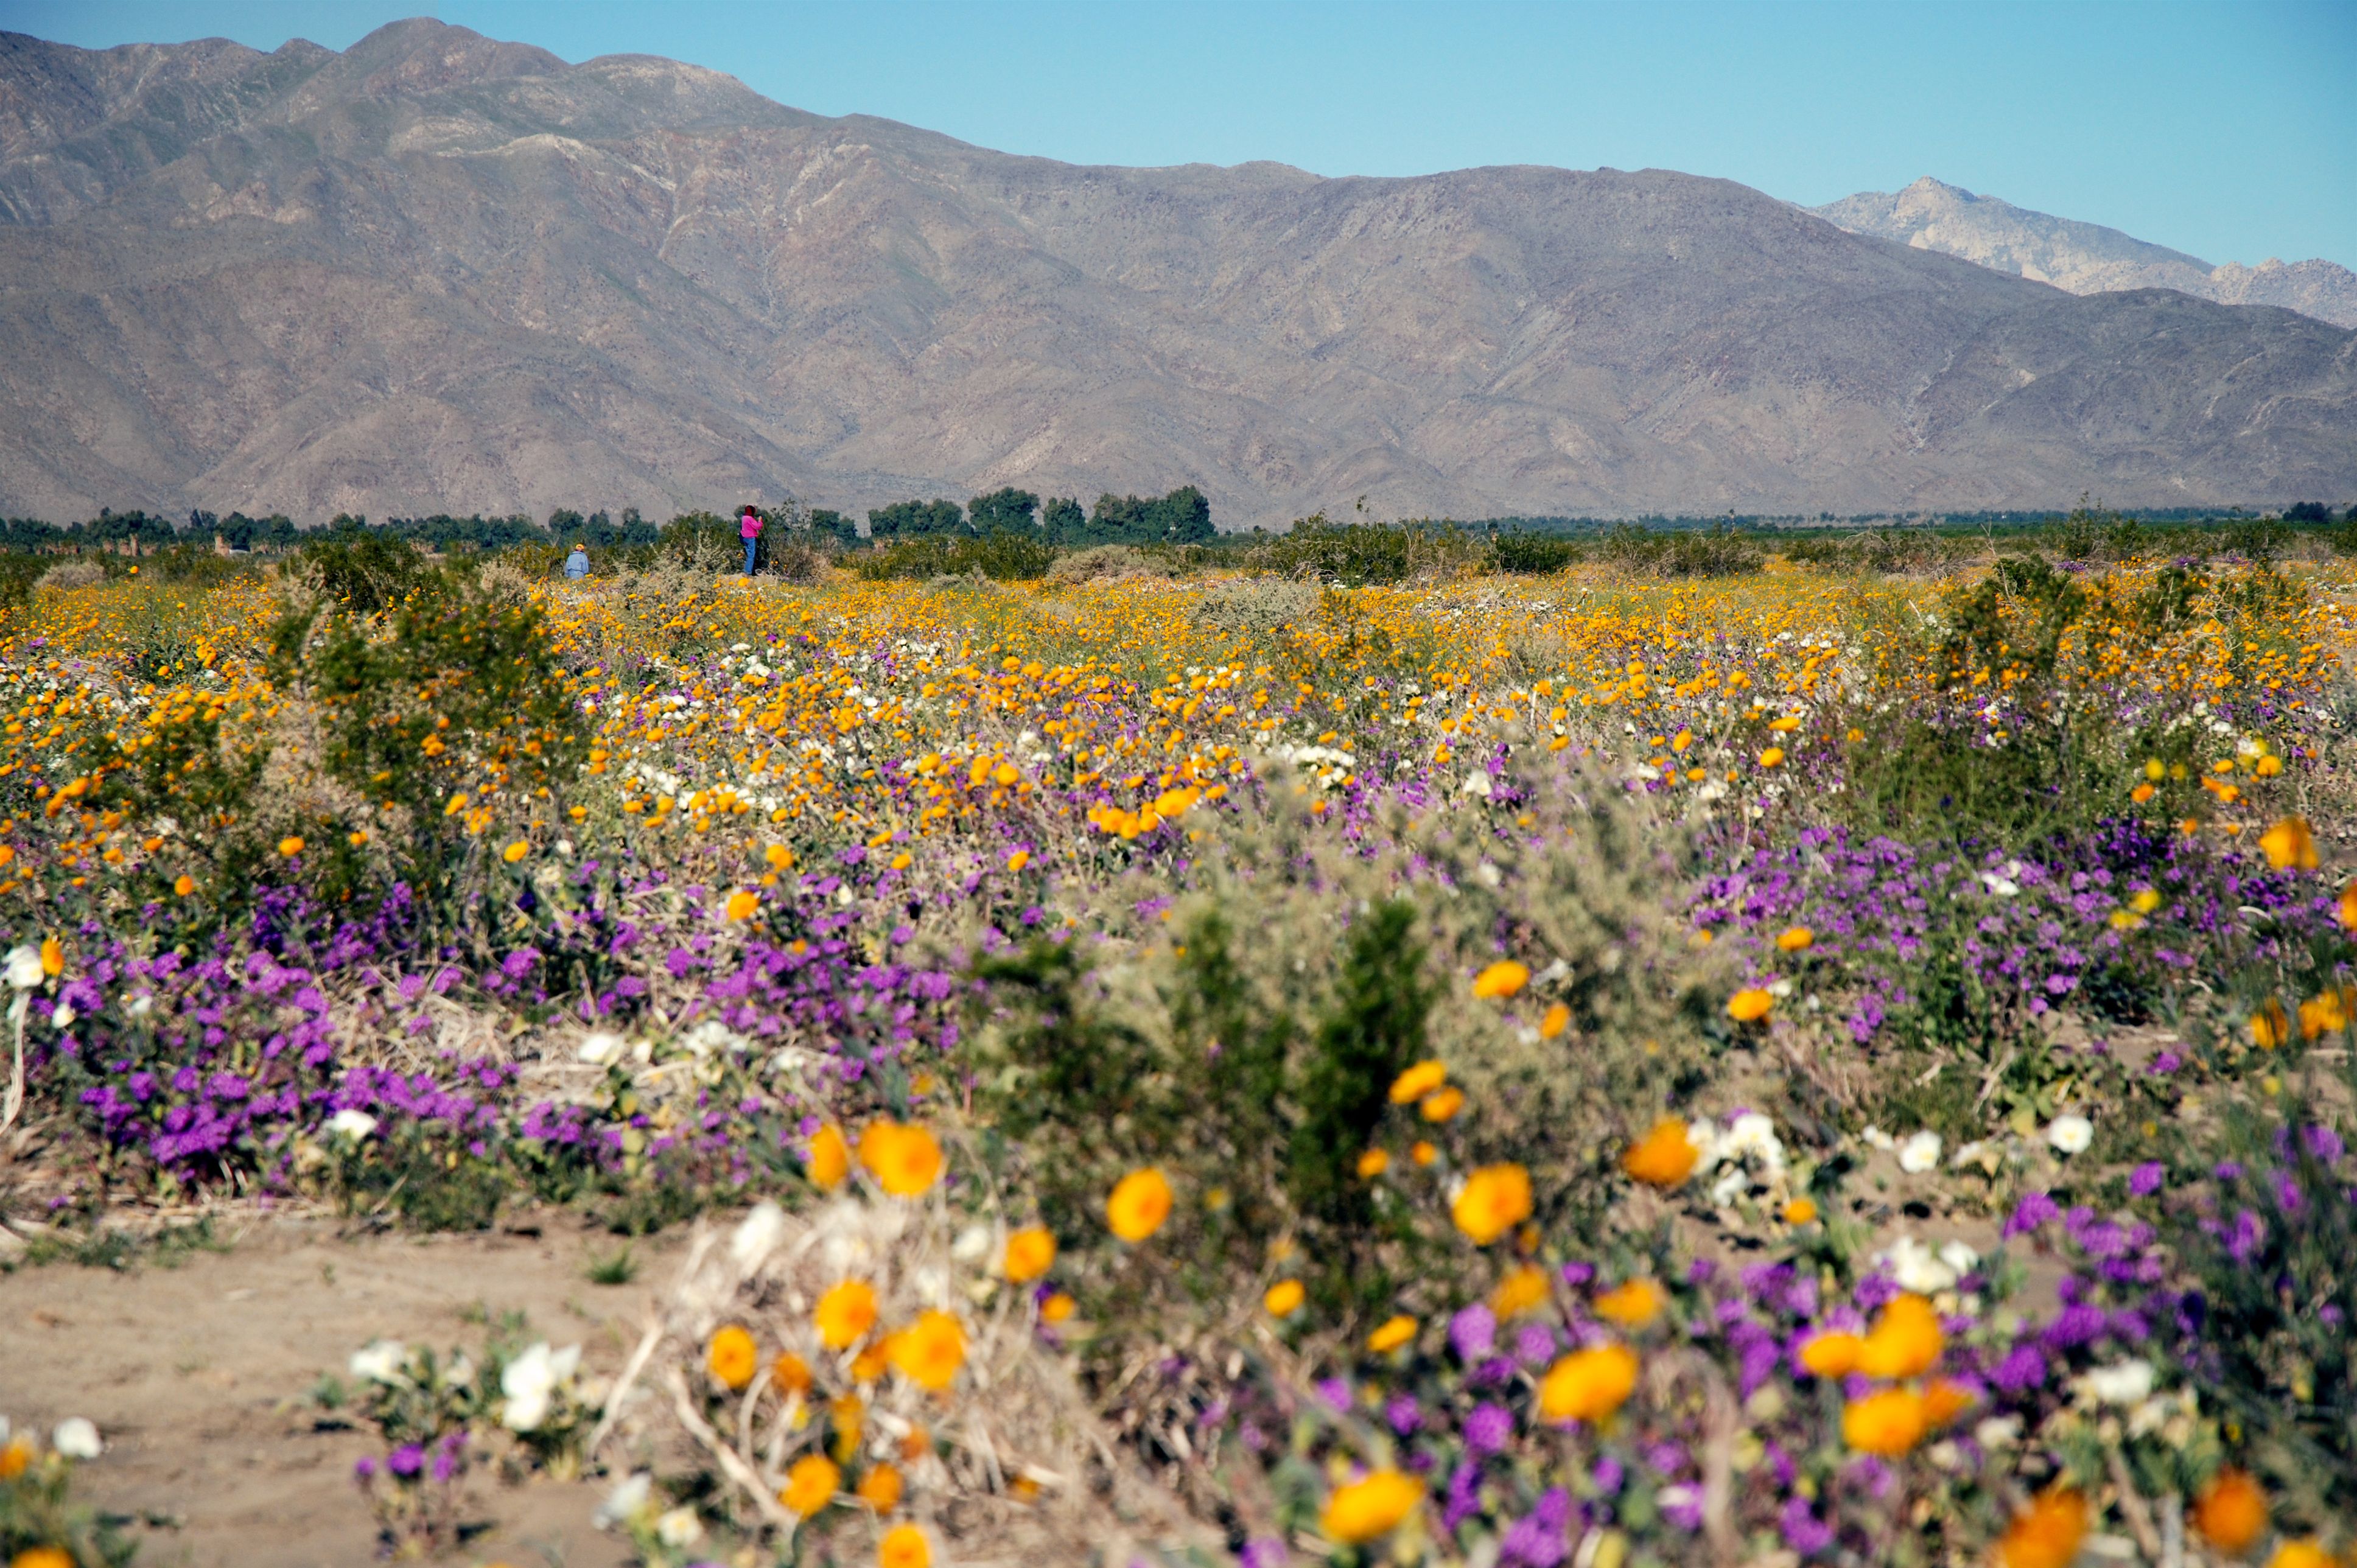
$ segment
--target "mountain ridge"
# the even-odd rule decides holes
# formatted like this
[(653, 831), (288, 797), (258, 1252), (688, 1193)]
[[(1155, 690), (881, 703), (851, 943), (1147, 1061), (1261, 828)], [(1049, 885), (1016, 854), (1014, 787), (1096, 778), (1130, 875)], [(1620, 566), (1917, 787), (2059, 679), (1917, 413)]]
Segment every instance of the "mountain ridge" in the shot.
[(2357, 273), (2320, 258), (2288, 263), (2269, 257), (2255, 268), (2233, 262), (2221, 265), (2130, 236), (2117, 230), (2016, 207), (2001, 199), (1974, 193), (1925, 176), (1898, 193), (1863, 192), (1808, 209), (1853, 232), (1929, 249), (2082, 295), (2160, 286), (2228, 305), (2266, 305), (2292, 309), (2338, 327), (2357, 328)]
[(1204, 489), (1224, 526), (1272, 523), (1362, 496), (1391, 515), (1600, 514), (2057, 506), (2091, 489), (2121, 504), (2247, 503), (2357, 494), (2357, 336), (2300, 316), (2155, 293), (2076, 297), (1946, 256), (1857, 234), (1736, 183), (1676, 174), (1505, 166), (1403, 179), (1325, 178), (1274, 163), (1130, 169), (1009, 156), (877, 117), (826, 118), (770, 102), (722, 73), (645, 55), (578, 63), (421, 18), (384, 27), (341, 54), (293, 44), (267, 55), (213, 43), (88, 51), (0, 34), (0, 331), (22, 372), (0, 381), (0, 511), (67, 516), (108, 505), (295, 514), (721, 506), (788, 493), (850, 510), (912, 495)]

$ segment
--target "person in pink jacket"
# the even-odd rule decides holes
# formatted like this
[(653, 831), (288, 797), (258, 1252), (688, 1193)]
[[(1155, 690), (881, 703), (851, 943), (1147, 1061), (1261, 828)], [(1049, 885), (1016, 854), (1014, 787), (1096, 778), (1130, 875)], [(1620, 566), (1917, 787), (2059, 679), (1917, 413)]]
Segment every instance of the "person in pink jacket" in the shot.
[(740, 519), (740, 533), (745, 552), (744, 575), (748, 577), (754, 573), (758, 542), (763, 529), (763, 521), (754, 506), (748, 503), (743, 507)]

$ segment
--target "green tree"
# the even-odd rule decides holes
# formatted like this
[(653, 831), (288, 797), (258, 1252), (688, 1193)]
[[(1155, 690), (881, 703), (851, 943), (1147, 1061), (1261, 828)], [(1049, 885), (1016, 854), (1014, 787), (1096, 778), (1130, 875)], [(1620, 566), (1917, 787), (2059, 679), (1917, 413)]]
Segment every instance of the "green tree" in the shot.
[(971, 530), (978, 535), (1003, 532), (1030, 533), (1038, 532), (1037, 511), (1040, 499), (1036, 494), (1009, 487), (969, 500), (967, 515)]

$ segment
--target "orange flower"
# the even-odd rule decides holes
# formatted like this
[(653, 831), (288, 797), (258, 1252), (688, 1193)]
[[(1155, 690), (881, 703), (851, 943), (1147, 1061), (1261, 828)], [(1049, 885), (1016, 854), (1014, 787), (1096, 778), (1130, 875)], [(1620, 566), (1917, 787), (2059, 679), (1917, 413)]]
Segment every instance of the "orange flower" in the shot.
[(16, 1554), (11, 1560), (10, 1568), (77, 1568), (74, 1558), (63, 1549), (47, 1544), (29, 1548)]
[(2339, 922), (2347, 929), (2357, 930), (2357, 881), (2352, 881), (2341, 892), (2336, 904), (2336, 912)]
[(2273, 1049), (2288, 1040), (2290, 1025), (2282, 1006), (2274, 1001), (2269, 1001), (2251, 1015), (2247, 1025), (2254, 1044), (2262, 1049)]
[(750, 1334), (741, 1326), (727, 1324), (713, 1333), (707, 1348), (707, 1366), (713, 1377), (730, 1390), (741, 1390), (750, 1381), (759, 1364), (758, 1349)]
[(1460, 1089), (1448, 1087), (1425, 1098), (1418, 1108), (1424, 1120), (1437, 1123), (1452, 1119), (1464, 1106), (1466, 1096)]
[(1572, 1420), (1598, 1422), (1616, 1412), (1634, 1390), (1639, 1364), (1635, 1353), (1624, 1346), (1612, 1344), (1574, 1352), (1558, 1359), (1540, 1381), (1539, 1404), (1543, 1418), (1552, 1423)]
[(1553, 1039), (1560, 1036), (1568, 1026), (1571, 1016), (1570, 1010), (1565, 1003), (1558, 1002), (1551, 1004), (1543, 1016), (1539, 1027), (1540, 1036), (1544, 1039)]
[(1680, 1185), (1690, 1176), (1699, 1159), (1699, 1152), (1689, 1137), (1684, 1123), (1665, 1117), (1623, 1155), (1623, 1169), (1636, 1180), (1664, 1188)]
[(1809, 927), (1795, 925), (1780, 933), (1776, 940), (1778, 949), (1786, 952), (1804, 950), (1813, 945), (1814, 936)]
[(890, 1364), (888, 1338), (887, 1342), (871, 1343), (863, 1347), (854, 1358), (849, 1371), (854, 1382), (862, 1385), (872, 1384), (882, 1378)]
[(1420, 1167), (1431, 1165), (1437, 1157), (1437, 1150), (1430, 1142), (1419, 1140), (1411, 1145), (1409, 1152), (1412, 1162)]
[(731, 894), (725, 903), (725, 913), (727, 919), (739, 922), (748, 919), (757, 912), (759, 905), (759, 895), (749, 890), (741, 889)]
[(2313, 1039), (2324, 1034), (2340, 1032), (2349, 1026), (2351, 1012), (2349, 993), (2337, 988), (2327, 990), (2315, 997), (2299, 1004), (2298, 1013), (2303, 1038)]
[(184, 874), (177, 878), (173, 886), (176, 894), (184, 897), (193, 893), (197, 885), (193, 876)]
[(1479, 1168), (1469, 1175), (1452, 1205), (1452, 1218), (1457, 1227), (1479, 1245), (1488, 1245), (1529, 1217), (1534, 1207), (1529, 1176), (1523, 1166), (1513, 1164), (1500, 1164)]
[(1936, 1311), (1923, 1296), (1909, 1294), (1896, 1297), (1883, 1307), (1864, 1342), (1857, 1369), (1867, 1376), (1881, 1379), (1902, 1379), (1919, 1376), (1937, 1362), (1945, 1344)]
[(2318, 867), (2319, 856), (2313, 834), (2308, 823), (2298, 816), (2281, 819), (2260, 836), (2260, 847), (2273, 868), (2311, 871)]
[(2341, 1563), (2316, 1540), (2308, 1539), (2284, 1542), (2269, 1559), (2268, 1568), (2341, 1568)]
[(1792, 1199), (1784, 1206), (1781, 1217), (1788, 1225), (1800, 1226), (1813, 1222), (1819, 1216), (1818, 1207), (1812, 1198), (1803, 1197)]
[(1067, 1293), (1059, 1291), (1051, 1294), (1041, 1303), (1040, 1315), (1043, 1320), (1050, 1325), (1060, 1324), (1072, 1316), (1076, 1309), (1076, 1301)]
[(875, 1325), (878, 1309), (876, 1291), (866, 1281), (844, 1280), (824, 1293), (814, 1308), (813, 1320), (824, 1346), (831, 1350), (844, 1350), (865, 1337)]
[(1357, 1174), (1362, 1179), (1372, 1179), (1383, 1174), (1388, 1167), (1391, 1162), (1391, 1155), (1383, 1149), (1370, 1149), (1361, 1155), (1356, 1165)]
[(2074, 1489), (2057, 1487), (2045, 1493), (2014, 1520), (1996, 1548), (1996, 1559), (2000, 1568), (2064, 1568), (2075, 1559), (2087, 1527), (2088, 1509), (2083, 1496)]
[(1819, 1378), (1833, 1379), (1845, 1377), (1857, 1369), (1865, 1347), (1865, 1339), (1857, 1334), (1835, 1331), (1817, 1334), (1804, 1343), (1800, 1351), (1801, 1364), (1813, 1375)]
[(914, 1198), (931, 1188), (942, 1174), (944, 1161), (939, 1144), (925, 1127), (882, 1119), (871, 1123), (863, 1131), (858, 1150), (860, 1163), (891, 1196)]
[(1781, 764), (1785, 757), (1785, 754), (1782, 748), (1776, 746), (1769, 746), (1759, 755), (1759, 765), (1763, 768), (1772, 768)]
[(1926, 1413), (1921, 1397), (1908, 1389), (1887, 1389), (1845, 1405), (1842, 1425), (1845, 1442), (1853, 1449), (1887, 1457), (1898, 1457), (1908, 1453), (1922, 1439), (1926, 1427)]
[(2220, 1471), (2197, 1498), (2192, 1520), (2201, 1536), (2229, 1555), (2240, 1556), (2259, 1540), (2268, 1522), (2267, 1498), (2256, 1481), (2245, 1472), (2228, 1467)]
[(2139, 782), (2130, 790), (2132, 802), (2140, 805), (2149, 802), (2158, 792), (2156, 787), (2148, 782)]
[(932, 1557), (931, 1545), (923, 1531), (914, 1524), (904, 1523), (895, 1527), (884, 1535), (878, 1545), (878, 1568), (931, 1568)]
[(502, 850), (502, 858), (509, 864), (515, 864), (527, 856), (530, 852), (529, 841), (520, 840), (512, 842)]
[(1925, 1389), (1922, 1396), (1926, 1430), (1937, 1430), (1945, 1426), (1974, 1403), (1974, 1396), (1963, 1386), (1943, 1379), (1932, 1381)]
[(1632, 1279), (1594, 1299), (1593, 1307), (1598, 1316), (1631, 1328), (1642, 1326), (1660, 1314), (1666, 1304), (1663, 1292), (1649, 1280)]
[(1752, 1023), (1766, 1017), (1773, 1008), (1773, 996), (1763, 988), (1752, 987), (1738, 991), (1730, 998), (1727, 1005), (1727, 1015), (1739, 1023)]
[(967, 1342), (962, 1325), (953, 1315), (936, 1309), (924, 1312), (911, 1326), (891, 1336), (886, 1344), (892, 1365), (918, 1385), (936, 1393), (948, 1388), (965, 1360)]
[(1394, 1469), (1383, 1468), (1334, 1490), (1320, 1516), (1320, 1530), (1330, 1540), (1350, 1544), (1362, 1544), (1381, 1538), (1400, 1524), (1424, 1496), (1424, 1485)]
[(282, 856), (290, 858), (299, 855), (306, 846), (304, 839), (298, 835), (287, 835), (278, 842), (277, 848)]
[(1436, 1059), (1419, 1062), (1399, 1074), (1390, 1088), (1389, 1097), (1393, 1104), (1405, 1105), (1420, 1100), (1439, 1089), (1446, 1080), (1446, 1065)]
[(1020, 872), (1028, 865), (1030, 857), (1028, 850), (1017, 850), (1009, 855), (1006, 863), (1006, 869), (1011, 872)]
[(794, 1396), (807, 1394), (813, 1386), (813, 1377), (808, 1363), (791, 1351), (780, 1353), (773, 1363), (771, 1370), (771, 1385), (781, 1394)]
[(1305, 1288), (1300, 1281), (1294, 1279), (1278, 1281), (1265, 1293), (1263, 1303), (1265, 1311), (1273, 1316), (1282, 1317), (1289, 1316), (1302, 1306), (1306, 1296)]
[(904, 1481), (901, 1472), (890, 1463), (879, 1463), (871, 1467), (863, 1477), (856, 1488), (856, 1495), (880, 1514), (888, 1512), (898, 1506), (904, 1490)]
[(0, 1480), (12, 1480), (22, 1475), (28, 1466), (32, 1458), (32, 1449), (28, 1441), (21, 1435), (14, 1437), (4, 1445), (0, 1445)]
[(1130, 1173), (1120, 1179), (1106, 1201), (1107, 1223), (1117, 1237), (1133, 1244), (1144, 1242), (1161, 1229), (1171, 1212), (1174, 1197), (1168, 1179), (1157, 1167), (1146, 1167)]
[(796, 1461), (789, 1469), (786, 1487), (780, 1492), (780, 1501), (797, 1516), (809, 1517), (830, 1504), (840, 1487), (841, 1472), (834, 1463), (820, 1455), (809, 1455)]
[(806, 1176), (818, 1188), (830, 1190), (842, 1183), (849, 1171), (850, 1155), (847, 1142), (839, 1128), (830, 1124), (823, 1127), (813, 1136), (806, 1159)]
[(1367, 1348), (1375, 1354), (1387, 1354), (1412, 1341), (1417, 1331), (1417, 1323), (1413, 1317), (1396, 1314), (1376, 1328), (1368, 1337)]
[(1052, 1264), (1057, 1252), (1055, 1239), (1045, 1228), (1035, 1226), (1017, 1230), (1009, 1236), (1004, 1252), (1003, 1266), (1007, 1278), (1017, 1283), (1028, 1283), (1043, 1275)]
[(1546, 1273), (1534, 1265), (1525, 1264), (1510, 1273), (1493, 1291), (1489, 1304), (1494, 1316), (1501, 1321), (1510, 1320), (1546, 1300), (1549, 1287)]
[(1501, 960), (1486, 967), (1473, 981), (1472, 994), (1479, 1000), (1501, 1000), (1514, 996), (1528, 983), (1531, 972), (1526, 965), (1512, 960)]

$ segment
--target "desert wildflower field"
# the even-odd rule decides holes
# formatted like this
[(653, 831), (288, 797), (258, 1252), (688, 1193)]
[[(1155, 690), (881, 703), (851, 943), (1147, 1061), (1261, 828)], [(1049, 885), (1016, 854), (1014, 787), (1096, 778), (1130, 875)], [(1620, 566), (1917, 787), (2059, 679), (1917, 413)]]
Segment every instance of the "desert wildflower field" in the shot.
[(1789, 551), (1674, 573), (1592, 559), (1517, 572), (1465, 560), (1383, 580), (1112, 557), (1027, 577), (869, 578), (824, 560), (751, 579), (658, 561), (569, 582), (501, 558), (52, 575), (0, 615), (0, 940), (8, 1002), (0, 1174), (0, 1560), (25, 1568), (169, 1561), (1166, 1565), (2331, 1564), (2357, 1553), (2357, 1068), (2355, 565), (2322, 550), (2057, 553), (2031, 543), (1910, 563)]

